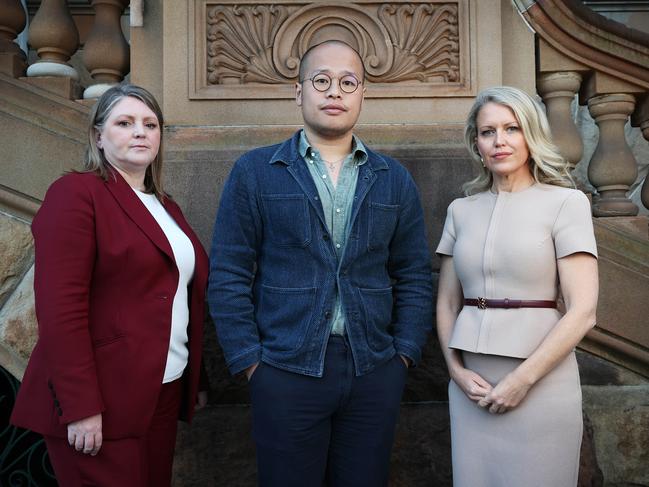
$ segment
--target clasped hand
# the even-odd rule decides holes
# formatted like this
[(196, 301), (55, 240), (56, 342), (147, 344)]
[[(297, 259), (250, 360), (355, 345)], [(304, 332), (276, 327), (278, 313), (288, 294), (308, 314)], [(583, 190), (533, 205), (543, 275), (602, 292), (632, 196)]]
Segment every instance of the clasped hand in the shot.
[(516, 407), (524, 398), (528, 392), (531, 386), (520, 379), (515, 372), (513, 372), (504, 377), (495, 387), (490, 384), (478, 374), (468, 369), (464, 368), (453, 374), (453, 379), (456, 383), (471, 400), (477, 403), (479, 407), (486, 408), (491, 414), (502, 414)]

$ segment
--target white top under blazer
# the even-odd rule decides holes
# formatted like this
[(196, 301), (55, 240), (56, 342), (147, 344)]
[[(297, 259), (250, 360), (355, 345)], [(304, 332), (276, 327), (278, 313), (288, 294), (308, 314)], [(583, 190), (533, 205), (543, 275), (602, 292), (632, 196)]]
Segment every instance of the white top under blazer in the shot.
[(189, 318), (188, 286), (193, 276), (195, 265), (195, 253), (191, 241), (169, 214), (154, 194), (148, 194), (134, 189), (134, 191), (157, 222), (167, 238), (172, 249), (179, 276), (178, 286), (174, 298), (172, 306), (172, 314), (169, 350), (163, 379), (163, 383), (168, 383), (181, 377), (188, 361), (189, 352), (187, 347), (188, 337), (187, 330)]

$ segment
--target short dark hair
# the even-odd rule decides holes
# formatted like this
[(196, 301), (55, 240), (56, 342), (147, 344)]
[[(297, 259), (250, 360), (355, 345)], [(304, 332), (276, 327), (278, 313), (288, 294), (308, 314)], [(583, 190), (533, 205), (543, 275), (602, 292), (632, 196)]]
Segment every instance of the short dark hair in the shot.
[(307, 75), (306, 68), (307, 70), (308, 60), (313, 51), (318, 48), (325, 45), (335, 45), (347, 47), (355, 53), (361, 65), (362, 69), (361, 81), (365, 81), (365, 66), (362, 57), (358, 51), (346, 42), (340, 40), (333, 39), (327, 40), (314, 45), (308, 48), (302, 56), (300, 60), (299, 73), (299, 81), (304, 80)]

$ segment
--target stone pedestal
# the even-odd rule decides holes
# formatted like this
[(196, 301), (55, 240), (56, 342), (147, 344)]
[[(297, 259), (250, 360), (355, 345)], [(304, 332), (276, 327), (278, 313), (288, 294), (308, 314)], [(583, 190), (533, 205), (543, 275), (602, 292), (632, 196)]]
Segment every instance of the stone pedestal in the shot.
[(82, 93), (82, 89), (76, 78), (65, 76), (40, 76), (36, 77), (23, 77), (22, 80), (31, 84), (32, 85), (67, 99), (72, 100), (80, 98)]

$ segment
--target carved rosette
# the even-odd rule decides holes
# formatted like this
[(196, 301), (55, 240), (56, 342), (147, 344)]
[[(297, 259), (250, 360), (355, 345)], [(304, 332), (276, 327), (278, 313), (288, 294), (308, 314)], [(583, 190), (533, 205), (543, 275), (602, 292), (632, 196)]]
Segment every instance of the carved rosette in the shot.
[[(198, 53), (196, 71), (196, 89), (208, 97), (211, 89), (215, 99), (228, 90), (241, 91), (248, 84), (255, 84), (257, 90), (248, 90), (246, 97), (255, 97), (255, 92), (270, 93), (262, 86), (285, 90), (298, 79), (299, 59), (310, 46), (328, 39), (341, 39), (356, 48), (364, 60), (368, 81), (388, 89), (397, 85), (403, 96), (417, 96), (417, 89), (429, 96), (428, 87), (451, 87), (455, 90), (470, 89), (468, 55), (467, 36), (462, 36), (463, 29), (468, 35), (467, 0), (374, 3), (358, 2), (325, 2), (297, 3), (290, 0), (285, 3), (241, 3), (230, 0), (216, 3), (209, 0), (194, 0), (204, 7), (196, 9), (196, 48)], [(404, 86), (411, 91), (403, 92)]]

